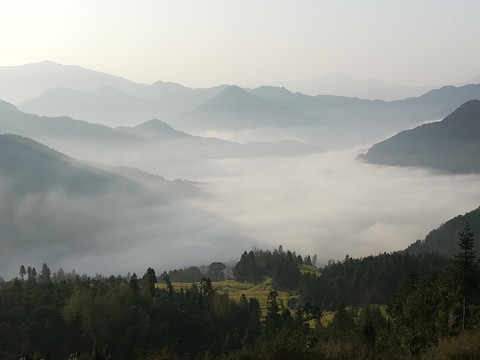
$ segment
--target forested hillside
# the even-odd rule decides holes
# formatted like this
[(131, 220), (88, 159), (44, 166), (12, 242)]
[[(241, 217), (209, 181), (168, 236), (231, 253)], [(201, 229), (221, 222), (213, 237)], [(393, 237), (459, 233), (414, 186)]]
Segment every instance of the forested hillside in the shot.
[[(258, 282), (272, 276), (273, 289), (269, 290), (265, 305), (261, 305), (257, 298), (242, 296), (234, 302), (227, 293), (216, 290), (216, 283), (205, 276), (186, 287), (175, 288), (167, 272), (158, 278), (153, 268), (148, 268), (142, 277), (132, 274), (126, 276), (90, 277), (60, 270), (53, 273), (45, 263), (37, 274), (35, 267), (20, 265), (18, 278), (0, 282), (0, 358), (12, 358), (26, 352), (36, 357), (48, 352), (53, 359), (67, 359), (70, 353), (80, 352), (84, 359), (103, 359), (110, 354), (113, 359), (157, 360), (162, 359), (379, 359), (433, 358), (444, 352), (478, 354), (480, 346), (470, 338), (480, 336), (475, 329), (480, 323), (480, 293), (477, 285), (480, 273), (474, 250), (475, 240), (469, 225), (465, 224), (458, 236), (459, 250), (451, 260), (432, 254), (411, 255), (401, 252), (356, 259), (347, 256), (343, 261), (332, 261), (320, 269), (321, 275), (299, 269), (313, 268), (312, 258), (279, 248), (272, 251), (257, 249), (243, 253), (232, 274), (237, 280)], [(225, 266), (220, 263), (211, 263), (206, 274), (223, 277)], [(285, 289), (291, 298), (286, 302), (279, 298), (279, 289)]]
[[(458, 251), (457, 237), (466, 222), (470, 224), (473, 232), (480, 235), (480, 207), (463, 215), (459, 215), (452, 219), (446, 222), (436, 229), (432, 230), (423, 240), (418, 240), (407, 248), (406, 252), (414, 254), (433, 252), (446, 256), (450, 256), (454, 254)], [(480, 254), (480, 242), (476, 242), (475, 250)]]
[(478, 155), (480, 151), (480, 142), (479, 138), (480, 128), (480, 100), (470, 100), (459, 107), (442, 121), (423, 125), (414, 129), (404, 131), (380, 143), (376, 144), (361, 158), (369, 162), (379, 164), (401, 166), (415, 166), (431, 168), (453, 173), (465, 173), (480, 172), (480, 163)]

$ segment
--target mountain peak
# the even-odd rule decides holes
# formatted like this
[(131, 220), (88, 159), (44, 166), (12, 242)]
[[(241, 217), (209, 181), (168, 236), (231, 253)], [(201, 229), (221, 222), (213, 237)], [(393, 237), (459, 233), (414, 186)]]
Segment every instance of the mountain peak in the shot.
[(127, 128), (123, 128), (123, 130), (127, 130), (133, 131), (138, 134), (145, 136), (159, 138), (165, 138), (163, 139), (171, 138), (186, 137), (190, 135), (175, 129), (168, 124), (160, 120), (156, 119), (152, 119), (134, 127), (133, 129)]
[(225, 96), (230, 95), (248, 94), (248, 92), (236, 85), (229, 85), (229, 86), (219, 93), (219, 95)]
[(178, 133), (182, 133), (177, 130), (176, 130), (166, 123), (160, 120), (156, 119), (152, 119), (145, 122), (141, 124), (136, 126), (135, 129), (141, 130), (145, 130), (153, 132), (159, 132)]
[(468, 123), (477, 122), (480, 120), (480, 100), (470, 100), (460, 106), (452, 113), (445, 118), (442, 122), (449, 123), (454, 122), (458, 124), (459, 122), (464, 124)]

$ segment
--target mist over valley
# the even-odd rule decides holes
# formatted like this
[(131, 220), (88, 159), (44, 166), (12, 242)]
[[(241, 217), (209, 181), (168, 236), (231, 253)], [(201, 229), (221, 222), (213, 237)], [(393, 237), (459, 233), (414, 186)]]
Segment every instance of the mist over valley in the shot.
[[(51, 72), (35, 86), (16, 87), (17, 107), (5, 101), (0, 102), (0, 133), (23, 136), (1, 135), (2, 169), (0, 177), (2, 233), (2, 254), (0, 275), (5, 278), (15, 277), (20, 263), (39, 265), (47, 262), (52, 269), (75, 269), (80, 274), (142, 272), (146, 265), (162, 270), (238, 259), (239, 253), (252, 248), (276, 248), (279, 244), (306, 254), (317, 254), (319, 264), (349, 256), (358, 257), (404, 249), (451, 218), (477, 208), (480, 202), (478, 160), (473, 156), (468, 159), (467, 171), (444, 173), (433, 170), (437, 152), (429, 154), (423, 163), (401, 163), (402, 167), (376, 165), (356, 158), (375, 144), (405, 129), (413, 129), (425, 122), (444, 118), (469, 100), (480, 98), (480, 85), (449, 86), (436, 89), (418, 97), (395, 101), (371, 100), (326, 95), (310, 96), (275, 87), (241, 88), (235, 85), (204, 89), (192, 89), (176, 84), (160, 82), (144, 85), (77, 67), (68, 67), (48, 62), (15, 69), (0, 68), (0, 75), (28, 79), (34, 68), (49, 68)], [(397, 156), (414, 148), (405, 144), (395, 150)], [(463, 155), (461, 151), (450, 160), (441, 154), (442, 159), (453, 164)], [(447, 130), (446, 136), (458, 143), (465, 142), (461, 134), (454, 139)], [(471, 123), (478, 122), (478, 113), (468, 113)], [(455, 123), (451, 126), (461, 128), (462, 122)]]

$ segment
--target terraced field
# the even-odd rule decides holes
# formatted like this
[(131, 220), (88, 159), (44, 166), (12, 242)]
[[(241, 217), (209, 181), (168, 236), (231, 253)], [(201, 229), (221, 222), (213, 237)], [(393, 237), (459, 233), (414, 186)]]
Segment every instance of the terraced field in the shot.
[[(274, 290), (272, 284), (272, 278), (268, 277), (261, 283), (256, 285), (248, 282), (240, 282), (233, 280), (228, 280), (216, 282), (212, 282), (212, 287), (219, 293), (228, 294), (230, 299), (239, 302), (243, 293), (248, 300), (251, 298), (255, 298), (259, 301), (262, 311), (266, 308), (268, 295), (271, 290)], [(288, 300), (294, 298), (298, 297), (297, 293), (284, 291), (277, 291), (278, 299), (284, 307), (288, 307)], [(302, 273), (310, 273), (316, 276), (320, 276), (320, 272), (316, 267), (303, 264), (301, 264), (299, 268)], [(188, 290), (192, 285), (192, 283), (186, 283), (174, 282), (172, 284), (175, 291), (179, 291), (181, 289)], [(165, 283), (157, 283), (157, 287), (161, 288), (165, 288)]]
[[(233, 280), (228, 280), (216, 282), (212, 282), (212, 285), (215, 290), (220, 293), (224, 293), (228, 294), (230, 299), (238, 302), (244, 293), (247, 299), (256, 298), (259, 302), (263, 311), (265, 309), (269, 292), (273, 290), (271, 278), (267, 278), (265, 281), (257, 285), (247, 282), (240, 282)], [(297, 295), (283, 291), (277, 291), (278, 295), (278, 299), (282, 302), (284, 307), (287, 307), (288, 299), (297, 297)], [(189, 289), (192, 285), (192, 283), (181, 283), (176, 282), (172, 283), (175, 292), (183, 288), (185, 290)], [(157, 287), (161, 288), (165, 288), (165, 283), (157, 283)], [(195, 284), (199, 286), (199, 283)]]

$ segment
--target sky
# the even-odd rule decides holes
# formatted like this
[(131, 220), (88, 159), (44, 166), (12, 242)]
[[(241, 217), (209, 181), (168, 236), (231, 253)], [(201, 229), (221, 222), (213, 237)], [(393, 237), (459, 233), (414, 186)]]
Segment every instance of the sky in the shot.
[(480, 3), (476, 0), (413, 0), (395, 1), (373, 0), (254, 0), (184, 0), (174, 1), (152, 0), (22, 0), (3, 2), (0, 14), (0, 66), (12, 66), (48, 60), (63, 64), (74, 65), (121, 76), (137, 82), (152, 83), (159, 80), (175, 82), (192, 87), (208, 87), (223, 84), (236, 84), (242, 86), (277, 83), (283, 80), (306, 82), (333, 72), (345, 73), (358, 79), (372, 78), (389, 83), (413, 86), (459, 83), (480, 75), (480, 29), (478, 22)]

